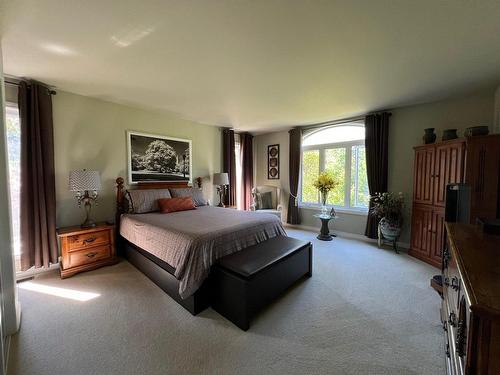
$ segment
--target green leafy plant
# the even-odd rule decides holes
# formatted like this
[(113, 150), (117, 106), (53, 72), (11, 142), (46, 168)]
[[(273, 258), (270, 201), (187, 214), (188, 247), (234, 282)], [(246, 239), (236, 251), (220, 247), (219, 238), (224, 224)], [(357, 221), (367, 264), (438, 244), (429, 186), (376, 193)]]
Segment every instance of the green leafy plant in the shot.
[(379, 219), (384, 218), (390, 222), (396, 224), (401, 225), (403, 220), (403, 212), (405, 205), (403, 192), (396, 193), (390, 192), (386, 192), (384, 193), (377, 193), (372, 197), (373, 207), (370, 209), (370, 213), (377, 216)]

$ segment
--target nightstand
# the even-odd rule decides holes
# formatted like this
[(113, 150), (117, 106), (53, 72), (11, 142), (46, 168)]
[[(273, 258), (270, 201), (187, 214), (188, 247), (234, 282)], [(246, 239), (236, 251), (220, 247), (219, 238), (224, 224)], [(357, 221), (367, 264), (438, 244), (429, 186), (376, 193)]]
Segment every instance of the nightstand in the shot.
[(57, 233), (61, 249), (61, 278), (66, 278), (78, 273), (117, 263), (117, 259), (115, 255), (114, 225), (102, 223), (93, 228), (86, 228), (84, 229), (79, 226), (68, 227), (58, 229)]

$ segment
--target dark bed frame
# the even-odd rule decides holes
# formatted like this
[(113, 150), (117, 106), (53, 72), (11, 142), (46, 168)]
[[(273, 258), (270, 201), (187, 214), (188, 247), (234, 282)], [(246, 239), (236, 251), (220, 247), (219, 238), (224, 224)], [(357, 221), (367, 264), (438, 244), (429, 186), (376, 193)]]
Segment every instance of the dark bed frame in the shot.
[[(174, 267), (128, 241), (120, 235), (120, 218), (122, 214), (128, 212), (128, 202), (125, 196), (124, 179), (119, 176), (116, 180), (117, 187), (116, 204), (116, 225), (117, 231), (116, 236), (117, 240), (116, 243), (118, 254), (125, 258), (177, 302), (195, 316), (210, 305), (210, 294), (209, 279), (207, 279), (199, 289), (192, 295), (186, 299), (182, 299), (178, 292), (179, 288), (179, 281), (174, 275), (175, 271)], [(183, 181), (181, 182), (169, 182), (139, 183), (136, 188), (142, 190), (149, 189), (167, 189), (184, 188), (188, 187), (188, 183)], [(201, 178), (197, 178), (194, 185), (201, 188)]]

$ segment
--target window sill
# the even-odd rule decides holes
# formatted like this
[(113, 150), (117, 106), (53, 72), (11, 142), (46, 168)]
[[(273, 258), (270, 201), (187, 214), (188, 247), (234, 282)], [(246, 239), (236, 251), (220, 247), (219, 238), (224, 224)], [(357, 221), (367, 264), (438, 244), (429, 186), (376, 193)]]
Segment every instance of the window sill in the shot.
[[(355, 208), (335, 207), (334, 207), (336, 212), (339, 213), (343, 213), (352, 215), (367, 216), (368, 214), (368, 210), (359, 208), (359, 209)], [(299, 208), (302, 209), (310, 210), (315, 211), (321, 211), (321, 206), (307, 205), (300, 205), (299, 203)], [(328, 211), (333, 207), (331, 206), (327, 206)]]

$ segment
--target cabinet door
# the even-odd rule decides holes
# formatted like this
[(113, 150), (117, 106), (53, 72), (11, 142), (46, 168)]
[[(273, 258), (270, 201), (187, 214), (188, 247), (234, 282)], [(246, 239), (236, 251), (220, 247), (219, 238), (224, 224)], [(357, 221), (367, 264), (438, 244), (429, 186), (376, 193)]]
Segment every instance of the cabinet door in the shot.
[(430, 238), (431, 236), (430, 251), (430, 257), (434, 264), (441, 265), (442, 261), (442, 252), (444, 247), (445, 241), (445, 229), (444, 224), (445, 220), (444, 210), (437, 209), (432, 211), (432, 220), (431, 231)]
[(465, 142), (460, 142), (458, 143), (446, 144), (437, 146), (435, 150), (435, 158), (433, 178), (434, 187), (433, 198), (433, 204), (437, 206), (444, 207), (445, 205), (446, 191), (446, 186), (451, 183), (456, 183), (463, 182), (464, 159), (465, 149)]
[(414, 173), (414, 203), (423, 204), (433, 204), (433, 191), (434, 187), (433, 185), (434, 163), (435, 149), (434, 145), (429, 147), (421, 148), (415, 150)]
[(412, 212), (411, 239), (411, 254), (421, 259), (430, 259), (430, 251), (432, 240), (432, 208), (428, 206), (414, 205)]
[(474, 223), (477, 217), (481, 217), (493, 219), (497, 217), (500, 213), (500, 203), (499, 199), (500, 181), (499, 177), (500, 167), (500, 135), (495, 135), (472, 137), (467, 140), (467, 156), (465, 181), (471, 186), (471, 223)]

